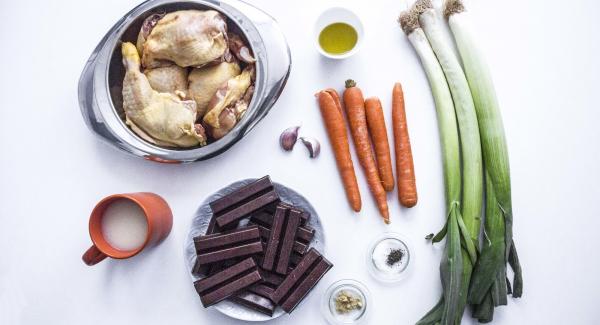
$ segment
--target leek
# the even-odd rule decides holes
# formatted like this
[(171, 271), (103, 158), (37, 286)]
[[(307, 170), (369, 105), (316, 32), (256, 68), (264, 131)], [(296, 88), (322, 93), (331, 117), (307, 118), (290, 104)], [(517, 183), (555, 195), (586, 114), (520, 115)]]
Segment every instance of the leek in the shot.
[[(482, 144), (485, 166), (493, 187), (494, 194), (499, 208), (504, 218), (504, 239), (505, 243), (503, 269), (508, 261), (514, 272), (512, 293), (513, 297), (520, 297), (522, 293), (522, 271), (514, 245), (512, 228), (513, 220), (509, 163), (508, 152), (500, 110), (489, 69), (466, 25), (464, 14), (464, 7), (461, 0), (450, 0), (445, 3), (445, 12), (460, 55), (462, 60), (476, 109)], [(492, 272), (486, 272), (476, 269), (474, 275), (477, 279), (481, 277), (486, 279), (477, 282), (470, 292), (478, 292), (478, 296), (470, 297), (472, 302), (479, 303), (484, 298), (482, 294), (486, 288), (490, 288), (498, 275)]]
[(465, 243), (472, 262), (476, 262), (475, 250), (474, 248), (477, 242), (481, 223), (481, 215), (483, 203), (483, 166), (478, 124), (474, 105), (468, 83), (459, 61), (453, 51), (451, 46), (445, 39), (440, 21), (430, 0), (420, 0), (415, 4), (416, 11), (419, 15), (419, 22), (437, 58), (446, 78), (453, 100), (459, 128), (462, 164), (462, 193), (461, 212), (466, 230), (461, 231), (465, 237)]
[(473, 101), (467, 80), (457, 56), (453, 50), (452, 45), (444, 36), (444, 28), (430, 0), (420, 0), (416, 2), (415, 9), (419, 15), (419, 21), (444, 72), (452, 95), (459, 126), (462, 164), (462, 196), (461, 209), (462, 219), (459, 219), (466, 250), (463, 254), (463, 262), (462, 285), (459, 292), (459, 302), (456, 308), (456, 323), (460, 323), (464, 309), (466, 308), (468, 292), (473, 268), (477, 259), (475, 251), (480, 230), (483, 201), (483, 166), (481, 148), (477, 118)]
[(426, 38), (425, 34), (419, 25), (418, 16), (411, 10), (401, 14), (399, 21), (410, 42), (418, 55), (429, 81), (435, 104), (442, 151), (446, 206), (447, 212), (447, 223), (445, 227), (448, 239), (440, 267), (440, 271), (444, 293), (438, 304), (421, 320), (418, 324), (434, 324), (440, 322), (444, 324), (454, 324), (456, 318), (463, 316), (456, 313), (461, 298), (460, 294), (462, 285), (463, 259), (461, 252), (460, 233), (458, 220), (462, 218), (460, 214), (461, 178), (459, 140), (457, 124), (452, 97), (442, 69)]

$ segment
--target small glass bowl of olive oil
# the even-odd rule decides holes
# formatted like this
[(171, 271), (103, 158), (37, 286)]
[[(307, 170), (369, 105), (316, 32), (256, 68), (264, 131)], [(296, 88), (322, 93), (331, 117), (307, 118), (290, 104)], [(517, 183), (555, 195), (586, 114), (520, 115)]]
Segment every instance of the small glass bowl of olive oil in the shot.
[(361, 43), (364, 33), (362, 23), (355, 13), (346, 8), (340, 7), (334, 7), (328, 9), (321, 14), (317, 20), (315, 31), (316, 45), (319, 52), (326, 57), (334, 59), (342, 59), (350, 56), (357, 52)]

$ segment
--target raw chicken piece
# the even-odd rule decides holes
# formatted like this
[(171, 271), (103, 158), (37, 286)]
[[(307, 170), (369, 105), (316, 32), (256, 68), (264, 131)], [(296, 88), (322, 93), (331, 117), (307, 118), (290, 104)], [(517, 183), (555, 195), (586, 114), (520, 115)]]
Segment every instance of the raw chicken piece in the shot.
[(152, 88), (157, 91), (181, 95), (184, 97), (187, 90), (187, 82), (188, 72), (186, 68), (182, 68), (176, 65), (171, 65), (169, 66), (161, 67), (150, 69), (146, 69), (144, 72)]
[(122, 45), (123, 62), (126, 70), (122, 91), (123, 95), (123, 106), (126, 116), (126, 123), (142, 138), (152, 143), (165, 146), (188, 147), (206, 144), (206, 136), (204, 130), (200, 124), (195, 124), (196, 116), (196, 105), (194, 101), (183, 101), (175, 95), (168, 93), (160, 93), (152, 89), (146, 77), (140, 70), (140, 59), (136, 47), (131, 43), (127, 42)]
[(215, 128), (208, 126), (206, 126), (211, 136), (216, 140), (220, 139), (228, 133), (237, 123), (243, 116), (247, 109), (250, 101), (252, 97), (254, 90), (254, 86), (250, 86), (246, 91), (242, 99), (238, 100), (235, 104), (224, 109), (219, 116), (220, 128)]
[(243, 99), (249, 87), (252, 85), (254, 77), (254, 65), (248, 65), (241, 74), (227, 81), (219, 87), (209, 103), (209, 110), (204, 117), (203, 120), (207, 125), (217, 129), (221, 127), (220, 124), (219, 117), (222, 111), (230, 106), (235, 106), (239, 100)]
[(238, 64), (234, 62), (223, 62), (217, 65), (210, 66), (199, 69), (193, 69), (188, 78), (189, 82), (189, 89), (188, 94), (190, 98), (194, 99), (197, 105), (198, 115), (199, 118), (203, 117), (207, 111), (208, 105), (212, 97), (220, 86), (230, 79), (240, 74), (241, 70)]
[(224, 17), (216, 11), (183, 10), (169, 13), (159, 20), (151, 31), (143, 45), (142, 64), (148, 68), (162, 66), (165, 60), (172, 61), (182, 67), (200, 67), (221, 58), (228, 52), (227, 27)]
[(237, 119), (233, 108), (229, 107), (222, 111), (219, 117), (220, 128), (213, 128), (209, 126), (208, 127), (209, 132), (212, 137), (217, 140), (225, 136), (237, 123)]
[(165, 13), (155, 13), (150, 15), (143, 21), (142, 26), (138, 35), (136, 46), (140, 57), (143, 53), (143, 46), (148, 36), (152, 30), (156, 25), (160, 19), (162, 19), (165, 15)]
[(235, 56), (239, 60), (246, 63), (251, 64), (255, 63), (256, 61), (249, 47), (242, 39), (238, 34), (232, 33), (228, 33), (228, 39), (229, 49)]

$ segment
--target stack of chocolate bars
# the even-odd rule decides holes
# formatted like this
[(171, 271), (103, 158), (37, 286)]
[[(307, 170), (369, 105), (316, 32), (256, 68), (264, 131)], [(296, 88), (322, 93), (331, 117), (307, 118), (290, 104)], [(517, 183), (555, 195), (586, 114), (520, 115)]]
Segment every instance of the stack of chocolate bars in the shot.
[[(206, 277), (194, 283), (203, 305), (208, 307), (226, 299), (270, 316), (279, 305), (286, 313), (291, 313), (333, 265), (317, 251), (309, 245), (316, 231), (308, 226), (310, 213), (281, 201), (269, 177), (266, 176), (210, 203), (213, 214), (205, 235), (194, 238), (197, 257), (192, 273)], [(243, 227), (237, 227), (244, 218), (248, 221)]]

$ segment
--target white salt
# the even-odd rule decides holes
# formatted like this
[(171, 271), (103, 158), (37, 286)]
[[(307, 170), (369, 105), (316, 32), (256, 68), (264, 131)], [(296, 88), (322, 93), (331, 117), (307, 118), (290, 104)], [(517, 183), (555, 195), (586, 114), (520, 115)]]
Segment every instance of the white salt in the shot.
[(143, 245), (145, 241), (148, 229), (147, 221), (143, 210), (135, 203), (126, 199), (117, 199), (108, 206), (104, 212), (102, 220), (102, 230), (105, 240), (113, 247), (119, 250), (127, 251), (136, 249)]

